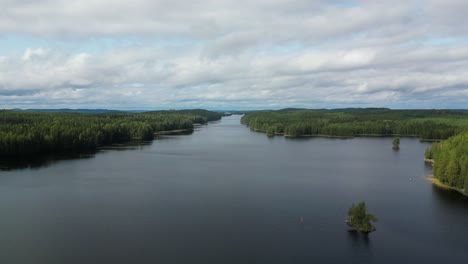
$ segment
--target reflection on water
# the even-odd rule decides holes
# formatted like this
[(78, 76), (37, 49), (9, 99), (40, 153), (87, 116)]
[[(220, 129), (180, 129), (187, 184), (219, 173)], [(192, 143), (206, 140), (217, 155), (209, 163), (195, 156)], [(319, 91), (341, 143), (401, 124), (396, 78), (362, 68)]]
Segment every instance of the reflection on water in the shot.
[(148, 146), (152, 145), (152, 141), (130, 141), (132, 142), (128, 142), (119, 144), (113, 144), (108, 146), (104, 146), (97, 149), (99, 150), (111, 150), (115, 151), (130, 150), (141, 150)]
[(161, 132), (161, 134), (156, 134), (156, 138), (161, 137), (172, 135), (189, 135), (193, 134), (194, 130), (173, 130), (175, 131), (171, 131)]
[(93, 158), (95, 153), (81, 153), (77, 154), (61, 153), (63, 154), (47, 155), (35, 157), (28, 157), (6, 158), (0, 159), (0, 170), (4, 170), (25, 169), (29, 168), (32, 169), (36, 169), (48, 167), (55, 163), (66, 160), (80, 159), (84, 159)]
[(369, 234), (367, 233), (361, 233), (354, 230), (348, 230), (348, 234), (350, 239), (352, 239), (355, 243), (355, 245), (365, 245), (366, 247), (369, 246), (370, 240)]
[(3, 171), (19, 169), (36, 169), (48, 167), (58, 162), (68, 160), (83, 159), (87, 159), (94, 158), (98, 152), (107, 151), (115, 151), (136, 150), (140, 150), (151, 145), (153, 141), (132, 141), (125, 143), (119, 144), (115, 144), (98, 148), (96, 152), (67, 153), (61, 153), (49, 155), (45, 155), (33, 157), (26, 157), (4, 158), (0, 159), (0, 171), (4, 170)]
[(432, 185), (432, 191), (435, 197), (437, 202), (441, 202), (445, 206), (451, 207), (455, 209), (463, 210), (467, 210), (468, 208), (468, 196), (463, 195), (458, 192), (454, 190), (441, 188), (434, 185)]
[(348, 230), (348, 237), (351, 242), (350, 244), (352, 249), (353, 254), (353, 258), (350, 259), (349, 263), (373, 263), (372, 259), (373, 252), (371, 240), (370, 235), (366, 233), (360, 233), (353, 230)]
[[(96, 151), (92, 152), (68, 153), (59, 153), (30, 157), (0, 158), (0, 171), (32, 168), (30, 169), (44, 168), (61, 161), (68, 160), (94, 158), (96, 153), (107, 151), (117, 151), (140, 150), (152, 145), (154, 141), (131, 141), (129, 142), (112, 144), (107, 146), (99, 147)], [(188, 136), (193, 134), (193, 129), (188, 131), (183, 131), (175, 132), (164, 135), (159, 135), (154, 139), (158, 141), (163, 140), (176, 140), (182, 136)], [(167, 155), (171, 155), (173, 153), (166, 153)]]

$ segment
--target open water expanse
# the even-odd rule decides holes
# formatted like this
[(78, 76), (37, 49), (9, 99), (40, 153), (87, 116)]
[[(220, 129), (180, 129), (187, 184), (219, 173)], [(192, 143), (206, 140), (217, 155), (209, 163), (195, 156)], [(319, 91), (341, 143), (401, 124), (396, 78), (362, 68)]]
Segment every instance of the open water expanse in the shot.
[[(19, 168), (0, 171), (0, 263), (26, 264), (85, 263), (269, 263), (468, 263), (468, 199), (456, 193), (437, 189), (423, 178), (430, 174), (431, 167), (423, 162), (423, 151), (430, 145), (411, 138), (402, 138), (399, 151), (392, 151), (392, 138), (327, 139), (323, 138), (288, 139), (283, 137), (268, 138), (265, 134), (253, 132), (239, 122), (241, 116), (232, 116), (199, 128), (191, 135), (164, 136), (148, 144), (104, 149), (87, 158), (37, 162), (33, 168)], [(366, 236), (349, 232), (344, 221), (351, 203), (366, 201), (369, 212), (378, 217), (377, 231)]]

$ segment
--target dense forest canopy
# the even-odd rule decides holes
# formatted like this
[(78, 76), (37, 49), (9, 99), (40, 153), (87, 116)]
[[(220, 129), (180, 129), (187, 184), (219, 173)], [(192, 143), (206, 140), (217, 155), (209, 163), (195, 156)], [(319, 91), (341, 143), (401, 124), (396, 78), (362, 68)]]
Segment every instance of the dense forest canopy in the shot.
[(383, 108), (351, 109), (316, 110), (302, 109), (286, 109), (274, 111), (261, 111), (251, 112), (242, 117), (241, 122), (247, 125), (257, 131), (265, 132), (270, 135), (277, 134), (283, 134), (291, 137), (321, 135), (326, 136), (350, 137), (363, 135), (374, 136), (388, 136), (392, 135), (405, 136), (415, 136), (425, 139), (446, 139), (467, 129), (468, 129), (468, 111), (460, 110), (392, 110)]
[(454, 188), (468, 195), (468, 131), (466, 131), (439, 143), (435, 143), (426, 151), (425, 155), (427, 159), (433, 159), (433, 176), (444, 184)]
[(4, 110), (0, 111), (0, 157), (28, 156), (58, 152), (74, 152), (86, 150), (94, 150), (100, 146), (133, 140), (150, 140), (154, 138), (154, 133), (159, 131), (181, 129), (193, 129), (193, 123), (205, 123), (209, 121), (218, 120), (222, 117), (219, 113), (197, 109), (195, 110), (159, 111), (136, 113), (121, 112), (96, 114), (74, 113), (29, 112)]

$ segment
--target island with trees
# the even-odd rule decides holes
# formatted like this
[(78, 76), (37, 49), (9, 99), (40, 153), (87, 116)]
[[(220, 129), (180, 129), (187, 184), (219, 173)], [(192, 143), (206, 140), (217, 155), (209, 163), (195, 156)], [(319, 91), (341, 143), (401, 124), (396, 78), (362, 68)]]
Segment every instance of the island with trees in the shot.
[(85, 151), (95, 151), (98, 147), (135, 140), (152, 140), (157, 132), (173, 130), (192, 130), (196, 123), (203, 124), (212, 121), (221, 119), (221, 113), (198, 109), (193, 110), (183, 110), (157, 111), (137, 113), (127, 112), (83, 113), (57, 112), (37, 112), (4, 110), (0, 110), (0, 157), (8, 158), (26, 156), (31, 156), (63, 152), (74, 153)]
[(468, 111), (464, 110), (393, 110), (385, 108), (352, 108), (348, 109), (316, 110), (308, 109), (287, 109), (271, 111), (252, 111), (242, 117), (241, 122), (253, 130), (266, 133), (270, 136), (277, 135), (283, 135), (289, 137), (318, 136), (329, 137), (340, 137), (345, 138), (359, 136), (407, 136), (418, 137), (425, 140), (435, 141), (448, 138), (468, 129)]
[(395, 137), (393, 140), (392, 144), (392, 148), (396, 150), (397, 150), (401, 147), (399, 147), (400, 143), (400, 139), (399, 137)]
[(355, 231), (365, 233), (369, 233), (375, 231), (376, 229), (373, 223), (379, 221), (374, 215), (367, 213), (367, 210), (365, 202), (361, 202), (356, 205), (353, 203), (351, 207), (349, 208), (348, 212), (348, 216), (345, 222)]

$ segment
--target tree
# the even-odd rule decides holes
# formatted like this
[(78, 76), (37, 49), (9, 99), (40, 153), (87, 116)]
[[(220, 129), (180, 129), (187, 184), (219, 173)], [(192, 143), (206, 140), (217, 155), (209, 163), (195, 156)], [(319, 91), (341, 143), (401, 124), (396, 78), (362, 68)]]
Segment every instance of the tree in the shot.
[(354, 228), (356, 231), (361, 232), (368, 233), (376, 230), (374, 226), (372, 224), (373, 222), (377, 222), (377, 218), (371, 214), (367, 214), (365, 202), (361, 202), (355, 206), (354, 202), (350, 208), (349, 207), (348, 213), (348, 217), (345, 222), (350, 226)]
[(393, 140), (392, 144), (392, 148), (395, 149), (399, 149), (400, 139), (399, 137), (395, 137)]
[(433, 159), (433, 152), (431, 147), (427, 147), (429, 148), (426, 148), (425, 152), (424, 156), (425, 154), (425, 158), (430, 160)]
[(273, 126), (269, 126), (271, 127), (268, 127), (267, 131), (267, 135), (270, 137), (274, 136), (275, 134), (275, 127)]

